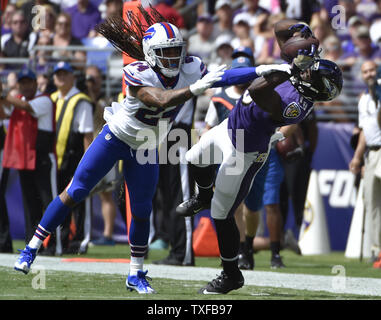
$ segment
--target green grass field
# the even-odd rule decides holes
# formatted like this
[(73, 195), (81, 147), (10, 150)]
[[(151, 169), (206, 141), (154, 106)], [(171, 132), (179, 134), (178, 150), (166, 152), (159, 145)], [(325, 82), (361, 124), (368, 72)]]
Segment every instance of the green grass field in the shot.
[[(37, 274), (31, 272), (27, 275), (15, 271), (9, 266), (0, 266), (0, 300), (7, 300), (137, 300), (215, 300), (216, 296), (206, 296), (198, 294), (197, 290), (204, 285), (205, 281), (189, 281), (160, 278), (155, 277), (151, 283), (159, 294), (147, 296), (127, 291), (125, 287), (125, 278), (128, 271), (128, 264), (126, 264), (126, 274), (104, 274), (46, 270), (45, 288), (34, 289), (32, 284)], [(328, 255), (314, 256), (299, 256), (290, 251), (281, 251), (286, 268), (279, 270), (271, 270), (269, 266), (270, 252), (263, 251), (255, 254), (255, 271), (264, 271), (277, 273), (298, 274), (304, 274), (328, 276), (333, 276), (333, 267), (338, 265), (344, 268), (346, 277), (376, 278), (381, 280), (381, 269), (374, 269), (371, 264), (365, 258), (362, 262), (345, 258), (343, 252), (334, 252)], [(267, 287), (251, 285), (246, 285), (242, 288), (222, 296), (218, 296), (218, 300), (343, 300), (347, 299), (364, 300), (379, 300), (381, 296), (346, 294), (341, 294), (323, 291), (301, 290), (279, 287)], [(80, 257), (93, 258), (129, 258), (129, 246), (121, 244), (111, 247), (90, 247), (87, 254)], [(218, 258), (212, 258), (196, 257), (196, 267), (203, 267), (216, 268), (216, 275), (220, 272), (220, 262)], [(147, 264), (165, 257), (169, 251), (165, 250), (151, 250), (146, 261)], [(14, 241), (14, 249), (23, 248), (24, 244), (20, 241)], [(79, 257), (66, 255), (62, 257)]]

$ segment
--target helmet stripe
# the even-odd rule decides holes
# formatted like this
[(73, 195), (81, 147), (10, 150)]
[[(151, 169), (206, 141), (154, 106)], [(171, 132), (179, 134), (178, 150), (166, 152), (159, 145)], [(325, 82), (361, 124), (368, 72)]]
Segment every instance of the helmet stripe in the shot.
[(170, 25), (171, 24), (165, 23), (167, 22), (164, 22), (160, 23), (164, 28), (166, 32), (169, 39), (175, 38), (175, 33), (173, 29)]

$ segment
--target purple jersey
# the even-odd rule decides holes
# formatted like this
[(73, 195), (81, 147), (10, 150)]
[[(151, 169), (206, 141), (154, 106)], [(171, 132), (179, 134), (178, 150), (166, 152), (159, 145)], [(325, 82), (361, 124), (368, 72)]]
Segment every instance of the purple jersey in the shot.
[[(271, 119), (270, 114), (260, 108), (252, 100), (247, 91), (238, 102), (229, 115), (228, 125), (229, 133), (233, 144), (237, 150), (245, 152), (252, 152), (256, 151), (263, 152), (267, 152), (270, 139), (276, 128), (287, 125), (301, 122), (312, 110), (313, 102), (301, 96), (289, 80), (284, 82), (275, 88), (281, 99), (282, 103), (283, 117), (282, 121), (278, 122)], [(240, 128), (243, 135), (238, 132)], [(242, 135), (244, 139), (241, 141)]]

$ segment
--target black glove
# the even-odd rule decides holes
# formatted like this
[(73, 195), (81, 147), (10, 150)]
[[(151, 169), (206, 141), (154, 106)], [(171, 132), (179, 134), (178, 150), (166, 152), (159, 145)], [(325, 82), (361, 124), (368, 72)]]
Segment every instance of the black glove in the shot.
[(285, 159), (288, 162), (293, 162), (297, 160), (302, 158), (303, 157), (305, 152), (304, 153), (304, 149), (301, 145), (293, 150), (287, 153)]
[(291, 73), (292, 73), (296, 71), (295, 69), (299, 69), (299, 72), (304, 71), (309, 68), (315, 63), (317, 55), (317, 47), (313, 44), (312, 43), (310, 50), (305, 50), (301, 49), (298, 51), (298, 55), (293, 60), (291, 69)]
[(298, 23), (288, 28), (288, 30), (292, 31), (293, 33), (298, 32), (300, 32), (302, 37), (307, 38), (311, 36), (312, 36), (313, 32), (312, 31), (308, 25), (303, 23)]

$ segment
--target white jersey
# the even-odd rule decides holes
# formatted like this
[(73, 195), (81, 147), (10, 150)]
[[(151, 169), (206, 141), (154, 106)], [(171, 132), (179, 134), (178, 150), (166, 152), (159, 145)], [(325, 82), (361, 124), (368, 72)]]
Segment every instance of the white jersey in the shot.
[(201, 78), (207, 73), (207, 69), (201, 60), (197, 57), (190, 56), (185, 58), (185, 62), (181, 68), (178, 76), (173, 79), (173, 84), (167, 84), (160, 74), (156, 73), (145, 61), (137, 61), (128, 65), (123, 69), (124, 73), (124, 80), (127, 86), (126, 91), (126, 97), (121, 104), (113, 102), (111, 107), (106, 107), (104, 113), (104, 118), (108, 124), (111, 131), (117, 137), (134, 149), (142, 148), (147, 149), (155, 149), (164, 139), (168, 133), (175, 118), (184, 104), (176, 106), (164, 108), (160, 108), (148, 106), (129, 94), (128, 86), (143, 86), (154, 87), (164, 89), (180, 89), (189, 86)]

